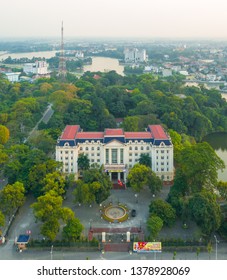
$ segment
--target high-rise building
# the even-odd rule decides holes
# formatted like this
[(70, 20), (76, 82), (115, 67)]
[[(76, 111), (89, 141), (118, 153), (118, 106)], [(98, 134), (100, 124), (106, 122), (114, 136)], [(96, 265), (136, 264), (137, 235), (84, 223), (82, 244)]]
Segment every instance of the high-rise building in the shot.
[(134, 48), (126, 48), (124, 52), (125, 57), (125, 61), (126, 63), (130, 63), (135, 62), (133, 63), (145, 62), (147, 61), (147, 57), (146, 50), (144, 49), (138, 50), (140, 49)]
[(174, 176), (173, 153), (173, 146), (170, 138), (161, 125), (149, 125), (146, 131), (140, 132), (124, 132), (122, 128), (112, 129), (107, 129), (103, 132), (83, 132), (79, 125), (67, 125), (57, 142), (56, 149), (56, 160), (63, 163), (63, 172), (67, 174), (75, 174), (76, 179), (79, 177), (78, 158), (80, 154), (84, 154), (88, 156), (91, 164), (95, 163), (99, 165), (103, 165), (105, 170), (109, 174), (111, 181), (120, 180), (126, 180), (129, 171), (139, 160), (141, 154), (148, 154), (151, 159), (151, 169), (164, 181), (171, 182)]

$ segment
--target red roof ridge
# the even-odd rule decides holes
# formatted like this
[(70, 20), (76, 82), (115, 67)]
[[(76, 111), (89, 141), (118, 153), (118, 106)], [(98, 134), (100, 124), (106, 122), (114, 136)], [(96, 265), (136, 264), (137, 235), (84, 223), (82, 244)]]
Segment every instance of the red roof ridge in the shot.
[(61, 139), (64, 140), (74, 140), (78, 131), (80, 128), (80, 126), (78, 125), (67, 125), (64, 130), (61, 136)]
[(124, 136), (124, 132), (122, 128), (106, 128), (104, 134), (106, 136)]
[(164, 140), (168, 140), (169, 139), (166, 133), (161, 125), (150, 125), (148, 126), (154, 139)]

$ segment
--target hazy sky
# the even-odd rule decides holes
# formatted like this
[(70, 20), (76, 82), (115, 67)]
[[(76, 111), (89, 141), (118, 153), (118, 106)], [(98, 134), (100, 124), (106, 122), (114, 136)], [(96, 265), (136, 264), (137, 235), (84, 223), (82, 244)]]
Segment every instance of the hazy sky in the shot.
[(172, 37), (215, 38), (219, 37), (227, 39), (227, 0), (0, 0), (0, 38), (5, 37), (31, 37), (40, 36), (45, 37), (54, 36), (60, 36), (61, 21), (64, 20), (64, 29), (65, 37), (129, 37)]

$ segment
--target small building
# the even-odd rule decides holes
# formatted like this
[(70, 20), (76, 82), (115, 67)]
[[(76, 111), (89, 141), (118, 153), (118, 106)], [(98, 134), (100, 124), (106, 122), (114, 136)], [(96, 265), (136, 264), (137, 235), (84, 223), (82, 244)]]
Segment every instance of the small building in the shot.
[(16, 246), (17, 244), (18, 250), (21, 250), (19, 251), (26, 249), (26, 247), (29, 241), (30, 237), (30, 235), (26, 234), (22, 234), (16, 239), (15, 244)]
[(23, 71), (27, 74), (28, 74), (45, 75), (49, 73), (48, 70), (48, 64), (47, 62), (42, 60), (43, 61), (37, 61), (34, 63), (25, 63), (23, 67)]
[(20, 72), (12, 72), (8, 73), (5, 73), (5, 74), (7, 78), (10, 82), (18, 82), (19, 80), (19, 75), (22, 73)]

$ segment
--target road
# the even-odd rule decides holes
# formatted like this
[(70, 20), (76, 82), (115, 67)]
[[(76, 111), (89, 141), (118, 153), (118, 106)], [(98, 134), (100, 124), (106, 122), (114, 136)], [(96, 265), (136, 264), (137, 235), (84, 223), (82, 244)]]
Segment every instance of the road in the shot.
[(47, 107), (46, 111), (44, 112), (42, 117), (37, 123), (34, 128), (30, 131), (28, 136), (24, 141), (25, 144), (31, 136), (32, 137), (35, 132), (38, 128), (38, 126), (41, 122), (45, 122), (43, 123), (47, 124), (54, 112), (54, 110), (52, 108), (52, 104), (49, 104)]

